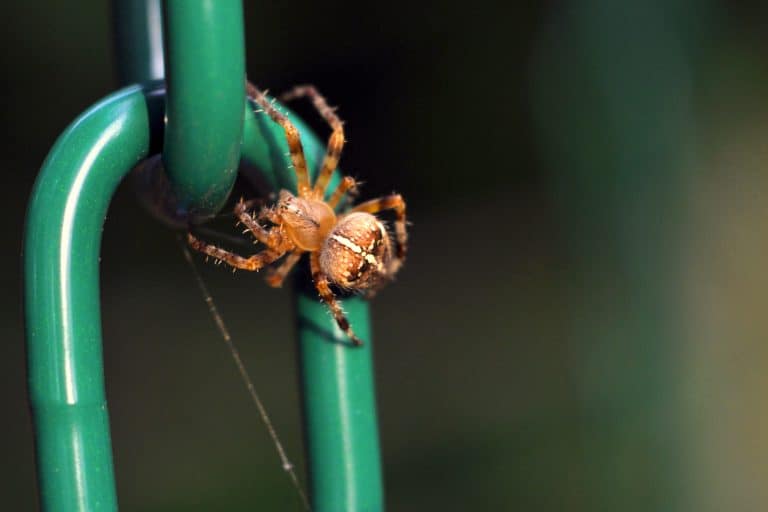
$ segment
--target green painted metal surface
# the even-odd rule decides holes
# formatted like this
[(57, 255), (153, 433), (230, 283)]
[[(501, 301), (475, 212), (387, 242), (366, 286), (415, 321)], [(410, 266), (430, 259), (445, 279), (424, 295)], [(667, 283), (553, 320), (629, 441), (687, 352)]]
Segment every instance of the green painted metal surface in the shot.
[[(231, 129), (232, 114), (203, 116), (200, 105), (221, 105), (208, 96), (197, 97), (194, 86), (177, 88), (177, 110), (165, 105), (165, 90), (158, 84), (127, 88), (106, 98), (80, 116), (58, 139), (41, 169), (29, 204), (24, 247), (26, 316), (30, 397), (36, 434), (39, 486), (43, 510), (70, 511), (113, 510), (117, 509), (103, 371), (98, 279), (99, 248), (102, 226), (111, 197), (118, 183), (139, 160), (162, 149), (163, 141), (172, 148), (171, 166), (181, 173), (180, 197), (198, 214), (216, 211), (232, 184), (231, 158), (238, 158), (243, 133), (243, 163), (256, 167), (272, 188), (295, 188), (295, 177), (286, 154), (287, 147), (282, 130), (264, 115), (252, 113), (252, 106), (244, 102), (242, 63), (242, 16), (239, 2), (168, 2), (166, 13), (174, 27), (176, 16), (187, 17), (187, 23), (217, 31), (231, 31), (229, 44), (239, 41), (240, 55), (233, 56), (228, 69), (218, 71), (237, 76), (238, 128)], [(351, 348), (313, 291), (299, 292), (297, 303), (305, 412), (313, 509), (317, 511), (382, 511), (382, 490), (367, 304), (359, 298), (343, 300), (350, 320), (367, 344), (362, 348)], [(301, 133), (309, 165), (315, 175), (325, 145), (293, 116)], [(172, 71), (179, 52), (202, 45), (187, 36), (170, 37), (167, 61)], [(192, 3), (200, 9), (211, 6), (227, 23), (218, 24), (186, 10)], [(137, 63), (122, 71), (124, 79), (139, 79), (151, 68)], [(171, 75), (182, 82), (193, 79), (191, 61)], [(193, 102), (196, 110), (209, 124), (204, 128), (194, 125), (200, 119), (189, 119)], [(213, 131), (213, 146), (205, 146), (203, 137), (220, 120), (222, 129)], [(135, 37), (149, 37), (151, 30), (144, 30)], [(340, 179), (337, 172), (330, 188)], [(190, 161), (198, 167), (184, 167)]]
[(164, 74), (162, 15), (162, 8), (160, 0), (113, 0), (113, 18), (116, 60), (119, 82), (124, 85), (136, 84), (163, 78)]
[[(345, 334), (340, 331), (325, 305), (319, 301), (316, 291), (310, 286), (308, 273), (301, 272), (297, 283), (296, 312), (301, 358), (301, 383), (310, 478), (310, 491), (313, 509), (318, 512), (377, 512), (383, 510), (383, 497), (372, 360), (372, 338), (369, 326), (369, 310), (367, 302), (357, 297), (343, 299), (343, 306), (351, 323), (366, 343), (362, 348), (351, 347)], [(296, 181), (287, 156), (288, 150), (282, 129), (262, 113), (255, 114), (248, 105), (244, 130), (243, 160), (258, 168), (267, 182), (275, 189), (287, 188), (295, 191)], [(291, 119), (300, 131), (311, 175), (316, 175), (326, 147), (295, 115)], [(328, 189), (333, 189), (340, 179), (337, 171)]]
[[(140, 159), (159, 148), (162, 138), (162, 88), (152, 88), (148, 104), (136, 86), (103, 100), (76, 120), (55, 144), (38, 178), (29, 208), (25, 246), (27, 319), (31, 400), (36, 428), (41, 495), (44, 510), (113, 510), (116, 505), (103, 377), (98, 284), (98, 256), (101, 228), (110, 197), (122, 177)], [(312, 292), (300, 294), (297, 303), (311, 479), (314, 510), (381, 510), (382, 493), (367, 303), (357, 298), (343, 301), (351, 322), (367, 342), (365, 348), (349, 348), (326, 309)], [(265, 178), (282, 186), (293, 182), (281, 132), (265, 115), (246, 115), (244, 156), (265, 171)], [(324, 145), (299, 122), (311, 162), (318, 163)]]
[(131, 87), (108, 97), (76, 119), (60, 137), (46, 159), (33, 191), (28, 212), (24, 250), (26, 315), (29, 373), (29, 391), (36, 432), (38, 471), (42, 507), (49, 511), (116, 510), (116, 502), (103, 374), (98, 277), (99, 252), (102, 226), (111, 196), (122, 178), (150, 149), (150, 110), (140, 87)]
[(319, 512), (346, 511), (376, 512), (383, 510), (383, 500), (375, 397), (373, 381), (372, 350), (367, 303), (358, 298), (344, 300), (344, 306), (352, 323), (365, 343), (363, 347), (351, 348), (347, 338), (329, 318), (326, 307), (318, 301), (315, 294), (299, 292), (297, 299), (297, 310), (303, 380), (302, 388), (308, 447), (311, 493), (314, 510)]
[(245, 59), (242, 4), (237, 0), (168, 0), (164, 5), (167, 95), (167, 123), (163, 156), (164, 163), (179, 202), (196, 218), (203, 218), (220, 211), (236, 178), (242, 140), (245, 69)]

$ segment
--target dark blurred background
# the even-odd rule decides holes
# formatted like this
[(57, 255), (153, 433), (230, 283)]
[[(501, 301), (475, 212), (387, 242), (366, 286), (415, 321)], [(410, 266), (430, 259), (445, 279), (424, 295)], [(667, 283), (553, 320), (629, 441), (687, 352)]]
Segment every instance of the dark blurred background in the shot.
[[(768, 86), (766, 8), (761, 2), (564, 0), (501, 6), (483, 0), (455, 6), (387, 2), (245, 2), (249, 78), (275, 93), (306, 81), (317, 85), (348, 124), (342, 169), (364, 181), (363, 199), (396, 190), (407, 198), (411, 220), (412, 253), (398, 280), (373, 302), (377, 381), (387, 503), (389, 511), (496, 510), (754, 511), (768, 509), (768, 409), (763, 391), (768, 387), (767, 230)], [(108, 213), (102, 245), (102, 300), (106, 370), (119, 498), (123, 510), (299, 510), (298, 502), (181, 256), (174, 234), (138, 207), (131, 187), (121, 186)], [(0, 479), (7, 510), (36, 509), (31, 418), (26, 404), (20, 254), (25, 206), (37, 171), (56, 137), (76, 115), (117, 87), (109, 2), (4, 2), (1, 8), (2, 185), (3, 217), (0, 394), (4, 408)], [(269, 289), (259, 276), (207, 266), (203, 272), (292, 458), (303, 468), (290, 291)], [(328, 130), (307, 110), (302, 111), (323, 136)]]

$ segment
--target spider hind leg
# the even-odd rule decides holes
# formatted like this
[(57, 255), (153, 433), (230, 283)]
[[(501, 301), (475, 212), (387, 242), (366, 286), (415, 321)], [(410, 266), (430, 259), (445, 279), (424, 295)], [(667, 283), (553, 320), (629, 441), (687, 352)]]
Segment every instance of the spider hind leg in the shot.
[(355, 212), (366, 212), (374, 215), (384, 210), (394, 210), (395, 214), (395, 220), (394, 225), (397, 244), (395, 258), (393, 258), (388, 272), (391, 276), (396, 273), (402, 265), (406, 257), (407, 251), (407, 236), (406, 203), (400, 194), (392, 194), (358, 204), (350, 211)]
[(362, 346), (363, 342), (354, 333), (344, 312), (335, 297), (330, 287), (330, 283), (327, 276), (321, 271), (319, 261), (318, 253), (311, 253), (310, 260), (312, 279), (319, 294), (321, 299), (329, 309), (339, 327), (349, 338), (355, 346)]

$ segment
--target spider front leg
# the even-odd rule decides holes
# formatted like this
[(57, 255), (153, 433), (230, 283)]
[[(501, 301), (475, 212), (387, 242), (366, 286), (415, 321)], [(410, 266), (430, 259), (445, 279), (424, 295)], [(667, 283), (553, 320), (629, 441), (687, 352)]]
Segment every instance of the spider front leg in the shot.
[(241, 256), (200, 240), (190, 233), (187, 233), (187, 240), (190, 247), (195, 250), (201, 252), (218, 260), (223, 261), (234, 268), (252, 271), (257, 271), (281, 257), (287, 250), (282, 248), (266, 249), (258, 253), (247, 258)]
[(314, 252), (310, 254), (310, 263), (312, 279), (319, 294), (322, 301), (327, 305), (340, 329), (345, 332), (355, 346), (361, 346), (363, 343), (353, 332), (346, 316), (330, 288), (330, 284), (326, 275), (321, 271), (319, 261), (319, 253)]
[(329, 107), (324, 97), (311, 85), (301, 85), (286, 93), (281, 96), (281, 101), (289, 101), (297, 98), (306, 97), (311, 100), (316, 109), (331, 127), (332, 131), (328, 141), (326, 153), (319, 173), (312, 190), (313, 195), (318, 199), (322, 199), (331, 176), (338, 164), (343, 146), (345, 142), (344, 136), (343, 123), (335, 113), (334, 109)]
[(395, 231), (397, 243), (397, 247), (396, 258), (393, 262), (392, 274), (397, 271), (404, 261), (407, 251), (406, 209), (406, 204), (400, 194), (394, 194), (367, 201), (359, 204), (351, 209), (352, 212), (364, 212), (374, 214), (384, 210), (390, 209), (394, 210), (396, 216), (395, 223)]
[[(263, 243), (269, 248), (274, 249), (280, 246), (283, 242), (283, 238), (281, 234), (278, 230), (269, 230), (261, 226), (246, 210), (248, 204), (241, 200), (235, 207), (234, 212), (238, 219), (257, 240)], [(262, 212), (266, 211), (263, 208)], [(261, 218), (261, 213), (259, 217)]]
[(311, 192), (310, 184), (306, 161), (301, 142), (300, 135), (297, 129), (288, 119), (284, 114), (280, 113), (259, 89), (254, 85), (246, 81), (246, 89), (247, 95), (251, 98), (268, 114), (271, 119), (282, 127), (285, 134), (289, 149), (289, 153), (297, 178), (297, 190), (300, 197), (307, 197)]

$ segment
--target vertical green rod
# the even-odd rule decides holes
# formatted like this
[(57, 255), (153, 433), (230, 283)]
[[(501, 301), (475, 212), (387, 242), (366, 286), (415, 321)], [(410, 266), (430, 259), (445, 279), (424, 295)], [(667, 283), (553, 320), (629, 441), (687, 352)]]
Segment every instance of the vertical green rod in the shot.
[(193, 217), (204, 218), (216, 213), (223, 206), (236, 178), (242, 141), (245, 69), (244, 33), (242, 5), (241, 0), (166, 0), (164, 16), (165, 30), (165, 57), (167, 88), (167, 122), (163, 155), (163, 161), (178, 201)]
[(367, 303), (358, 297), (344, 300), (344, 307), (352, 324), (365, 342), (364, 347), (353, 347), (328, 313), (326, 306), (317, 300), (316, 294), (298, 291), (297, 310), (302, 373), (302, 384), (312, 502), (315, 512), (351, 512), (355, 511), (378, 512), (383, 510), (382, 480), (373, 373), (372, 352), (373, 348)]
[(27, 215), (24, 244), (25, 308), (28, 361), (29, 394), (35, 429), (37, 466), (41, 505), (44, 511), (112, 511), (117, 509), (103, 371), (98, 276), (99, 252), (102, 226), (110, 199), (121, 178), (148, 152), (150, 143), (150, 110), (141, 87), (131, 87), (109, 96), (76, 119), (59, 138), (44, 163), (33, 190)]
[(119, 81), (121, 85), (126, 85), (142, 83), (163, 78), (164, 74), (163, 42), (162, 37), (162, 9), (160, 0), (113, 0), (113, 18), (116, 61)]
[[(295, 302), (299, 341), (301, 380), (312, 506), (315, 512), (378, 512), (383, 510), (383, 493), (372, 359), (373, 342), (370, 328), (368, 303), (359, 298), (343, 299), (343, 305), (350, 321), (365, 343), (363, 347), (353, 347), (320, 301), (307, 272), (299, 272)], [(276, 188), (295, 189), (295, 177), (287, 155), (287, 146), (282, 130), (264, 114), (255, 115), (249, 105), (246, 115), (243, 155), (245, 162), (257, 167), (267, 182)], [(325, 149), (324, 144), (295, 116), (289, 116), (300, 132), (310, 170), (314, 176)], [(329, 188), (333, 189), (341, 176), (337, 171)]]

